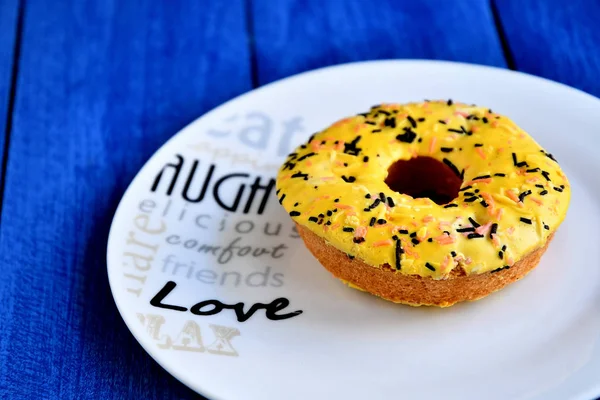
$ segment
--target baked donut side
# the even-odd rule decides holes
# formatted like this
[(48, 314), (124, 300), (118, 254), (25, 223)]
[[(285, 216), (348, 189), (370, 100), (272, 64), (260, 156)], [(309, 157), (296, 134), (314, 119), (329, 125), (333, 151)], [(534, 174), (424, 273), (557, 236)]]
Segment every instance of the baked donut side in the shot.
[(554, 235), (549, 236), (543, 247), (536, 249), (510, 267), (498, 271), (467, 275), (459, 269), (454, 269), (448, 278), (437, 280), (430, 277), (422, 277), (418, 275), (408, 275), (396, 273), (390, 265), (377, 267), (371, 266), (356, 258), (351, 259), (348, 255), (331, 245), (327, 244), (325, 240), (300, 224), (296, 224), (298, 231), (306, 246), (313, 255), (323, 266), (337, 278), (357, 289), (365, 291), (389, 301), (415, 306), (426, 305), (431, 306), (448, 307), (460, 302), (477, 300), (487, 296), (522, 278), (539, 264), (541, 258), (548, 246)]

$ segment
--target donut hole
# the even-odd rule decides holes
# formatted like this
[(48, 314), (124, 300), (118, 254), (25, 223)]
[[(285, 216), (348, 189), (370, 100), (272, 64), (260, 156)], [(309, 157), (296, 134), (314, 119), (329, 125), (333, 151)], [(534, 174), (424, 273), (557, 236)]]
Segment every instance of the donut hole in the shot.
[(459, 190), (463, 182), (447, 165), (433, 158), (427, 157), (417, 157), (407, 160), (399, 160), (393, 163), (388, 169), (388, 175), (385, 182), (391, 190), (408, 195), (414, 198), (429, 198), (437, 204), (442, 205), (449, 203), (458, 196)]

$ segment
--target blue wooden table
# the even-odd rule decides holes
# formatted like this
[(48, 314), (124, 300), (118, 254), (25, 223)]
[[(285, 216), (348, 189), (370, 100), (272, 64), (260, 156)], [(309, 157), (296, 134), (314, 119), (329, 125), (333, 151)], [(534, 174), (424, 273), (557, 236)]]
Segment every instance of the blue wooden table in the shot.
[(0, 250), (0, 398), (65, 399), (121, 399), (198, 398), (161, 368), (140, 347), (125, 326), (113, 302), (107, 280), (105, 256), (108, 228), (120, 197), (140, 167), (163, 142), (194, 119), (223, 102), (249, 90), (296, 73), (328, 65), (361, 60), (400, 58), (439, 59), (491, 65), (523, 71), (556, 80), (600, 97), (600, 2), (593, 0), (455, 0), (394, 1), (390, 0), (292, 0), (86, 1), (0, 0)]

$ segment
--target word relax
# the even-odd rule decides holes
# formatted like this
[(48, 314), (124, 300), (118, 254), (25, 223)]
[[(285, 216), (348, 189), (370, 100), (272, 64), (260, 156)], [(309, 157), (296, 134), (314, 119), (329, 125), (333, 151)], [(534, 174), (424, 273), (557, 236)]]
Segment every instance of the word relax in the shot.
[[(225, 309), (230, 309), (235, 311), (238, 322), (245, 322), (255, 314), (260, 309), (265, 309), (265, 316), (271, 320), (280, 320), (292, 318), (301, 314), (303, 310), (299, 310), (284, 314), (278, 314), (278, 312), (286, 308), (290, 303), (287, 298), (277, 298), (268, 304), (256, 303), (251, 306), (248, 311), (244, 311), (244, 303), (229, 304), (223, 303), (217, 300), (207, 300), (197, 303), (191, 307), (189, 311), (194, 315), (203, 316), (214, 315), (219, 313)], [(150, 300), (150, 304), (154, 307), (184, 312), (188, 311), (188, 308), (182, 306), (163, 303), (163, 300), (176, 288), (176, 283), (172, 281), (168, 281), (160, 291)]]

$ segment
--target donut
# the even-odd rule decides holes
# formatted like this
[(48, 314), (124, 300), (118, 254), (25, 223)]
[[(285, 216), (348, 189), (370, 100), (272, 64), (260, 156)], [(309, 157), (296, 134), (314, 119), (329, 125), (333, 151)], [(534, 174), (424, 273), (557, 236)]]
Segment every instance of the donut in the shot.
[(510, 119), (487, 108), (448, 100), (376, 105), (370, 111), (340, 120), (314, 135), (288, 155), (278, 172), (276, 182), (278, 200), (293, 220), (306, 246), (318, 261), (336, 277), (349, 286), (397, 303), (446, 307), (459, 302), (478, 300), (523, 277), (536, 266), (566, 215), (570, 200), (570, 186), (556, 159)]

